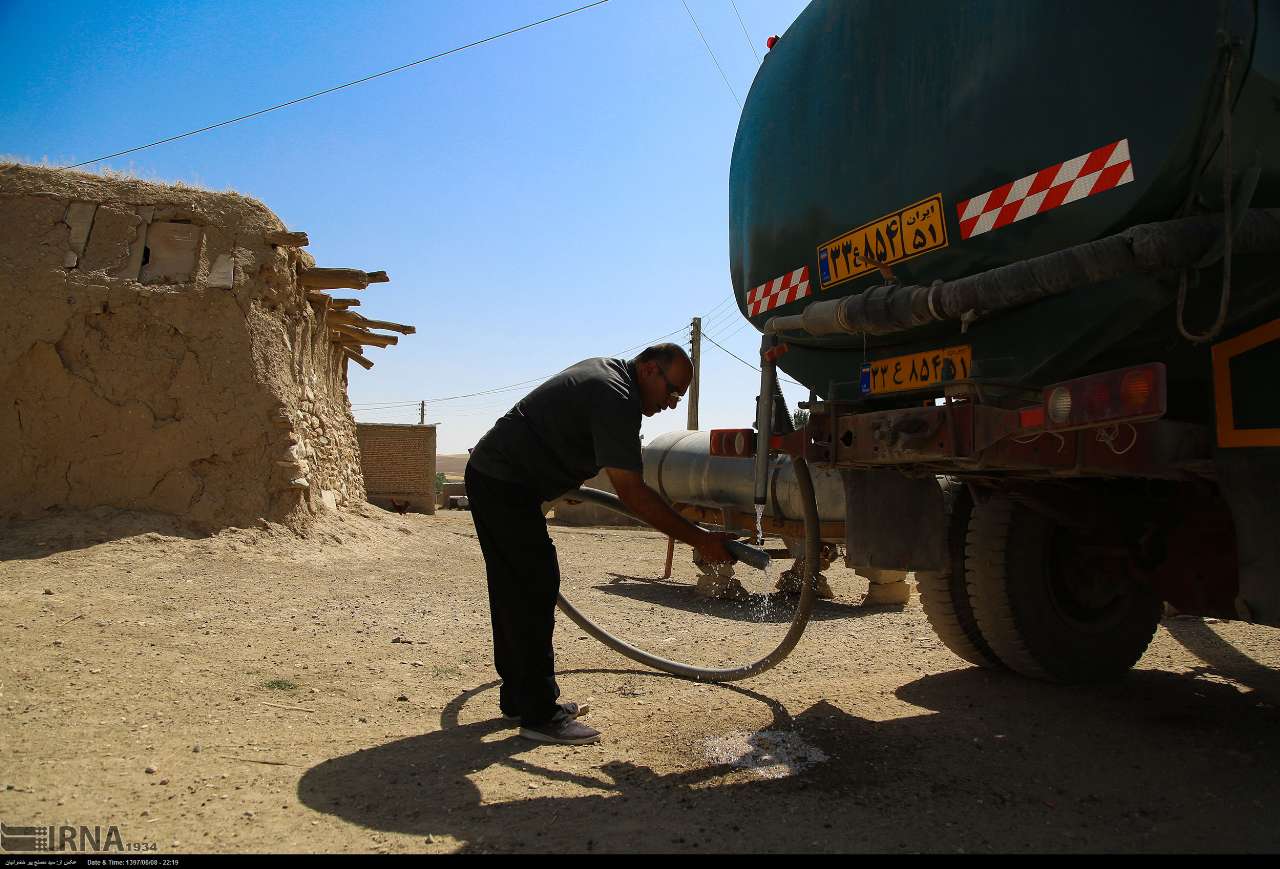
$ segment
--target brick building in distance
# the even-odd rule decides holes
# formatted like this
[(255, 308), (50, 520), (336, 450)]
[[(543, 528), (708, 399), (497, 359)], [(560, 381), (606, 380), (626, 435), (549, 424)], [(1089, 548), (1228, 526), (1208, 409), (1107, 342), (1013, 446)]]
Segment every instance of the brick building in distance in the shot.
[(376, 505), (399, 511), (409, 510), (431, 514), (435, 513), (436, 441), (436, 425), (356, 423), (366, 497)]

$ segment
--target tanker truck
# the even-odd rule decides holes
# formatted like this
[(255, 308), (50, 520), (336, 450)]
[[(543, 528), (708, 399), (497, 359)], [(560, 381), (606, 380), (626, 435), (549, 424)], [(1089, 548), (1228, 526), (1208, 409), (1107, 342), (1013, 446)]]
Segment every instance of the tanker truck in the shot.
[[(842, 545), (846, 564), (862, 574), (914, 572), (925, 612), (940, 641), (966, 662), (1054, 681), (1083, 682), (1118, 677), (1142, 657), (1167, 603), (1180, 612), (1280, 626), (1280, 4), (1256, 2), (1049, 0), (891, 4), (869, 0), (816, 0), (770, 48), (744, 105), (733, 149), (729, 188), (731, 281), (740, 313), (761, 333), (761, 384), (749, 428), (665, 435), (645, 447), (646, 479), (697, 519), (757, 512), (791, 538), (804, 536), (790, 464), (802, 459), (812, 472), (821, 540)], [(779, 369), (810, 389), (807, 424), (793, 432), (775, 380)]]

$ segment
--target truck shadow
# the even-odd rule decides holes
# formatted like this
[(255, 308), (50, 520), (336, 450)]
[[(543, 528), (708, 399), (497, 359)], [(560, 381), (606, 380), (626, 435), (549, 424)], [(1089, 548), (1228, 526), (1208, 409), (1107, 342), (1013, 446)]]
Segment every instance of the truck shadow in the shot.
[(1263, 694), (1273, 703), (1280, 703), (1280, 672), (1255, 661), (1213, 630), (1202, 618), (1175, 617), (1163, 621), (1162, 625), (1171, 637), (1207, 665), (1203, 672), (1223, 676), (1250, 687)]
[[(666, 608), (716, 617), (728, 620), (762, 623), (787, 623), (792, 620), (798, 599), (781, 593), (763, 594), (754, 593), (744, 600), (714, 600), (697, 596), (690, 583), (609, 573), (610, 582), (592, 587), (596, 591)], [(837, 600), (817, 600), (812, 611), (811, 621), (855, 618), (876, 613), (900, 611), (902, 606), (887, 606), (867, 607)]]
[[(305, 805), (375, 831), (455, 837), (470, 851), (686, 851), (1067, 851), (1274, 850), (1280, 837), (1268, 810), (1280, 793), (1273, 771), (1280, 763), (1279, 714), (1229, 685), (1199, 677), (1146, 670), (1110, 686), (1058, 687), (977, 669), (964, 669), (918, 678), (895, 691), (898, 716), (879, 721), (850, 714), (839, 703), (821, 699), (793, 717), (779, 701), (734, 685), (718, 686), (762, 702), (770, 712), (764, 729), (792, 731), (829, 758), (791, 778), (769, 779), (706, 760), (699, 750), (669, 744), (667, 754), (687, 754), (684, 770), (664, 772), (621, 758), (594, 764), (585, 761), (625, 750), (611, 745), (593, 754), (526, 742), (515, 735), (493, 740), (505, 725), (497, 719), (459, 725), (458, 711), (493, 682), (458, 696), (441, 715), (441, 729), (325, 761), (305, 772), (297, 787)], [(528, 779), (504, 781), (505, 792), (472, 780), (497, 764), (521, 771)], [(581, 789), (575, 796), (530, 796), (529, 783), (569, 782)], [(706, 711), (693, 723), (687, 713), (680, 729), (711, 737), (722, 729)], [(576, 670), (660, 679), (672, 677), (638, 670)]]

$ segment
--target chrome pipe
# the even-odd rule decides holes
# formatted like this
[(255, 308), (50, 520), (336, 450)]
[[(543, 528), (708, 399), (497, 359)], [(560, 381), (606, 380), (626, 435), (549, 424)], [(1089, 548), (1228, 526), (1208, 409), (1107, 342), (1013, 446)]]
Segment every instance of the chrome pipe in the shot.
[[(645, 444), (642, 452), (644, 481), (668, 501), (718, 509), (728, 508), (751, 513), (754, 505), (754, 464), (751, 459), (711, 456), (709, 431), (675, 431), (662, 434)], [(791, 457), (781, 453), (768, 459), (765, 515), (780, 521), (801, 521), (804, 515), (804, 502)], [(817, 511), (821, 522), (845, 522), (845, 496), (842, 478), (837, 470), (810, 466), (810, 474), (817, 501)]]

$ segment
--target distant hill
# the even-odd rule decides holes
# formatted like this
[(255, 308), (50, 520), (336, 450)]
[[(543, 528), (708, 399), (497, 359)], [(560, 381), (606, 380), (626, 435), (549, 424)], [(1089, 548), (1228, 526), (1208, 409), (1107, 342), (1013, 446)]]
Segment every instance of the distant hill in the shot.
[(436, 466), (437, 472), (446, 474), (447, 478), (461, 480), (463, 477), (469, 454), (436, 454)]

